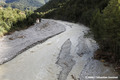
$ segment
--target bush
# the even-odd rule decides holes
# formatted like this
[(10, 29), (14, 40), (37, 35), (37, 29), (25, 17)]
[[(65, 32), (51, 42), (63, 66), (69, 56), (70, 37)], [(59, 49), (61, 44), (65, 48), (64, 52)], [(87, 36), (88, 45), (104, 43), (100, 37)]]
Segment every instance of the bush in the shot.
[(12, 32), (16, 30), (20, 30), (28, 27), (31, 25), (34, 25), (32, 24), (36, 22), (34, 21), (38, 18), (40, 18), (40, 14), (39, 13), (35, 13), (31, 11), (26, 10), (28, 11), (21, 11), (17, 9), (13, 9), (9, 7), (7, 8), (0, 9), (0, 22), (1, 20), (0, 25), (0, 36), (6, 34), (10, 32)]

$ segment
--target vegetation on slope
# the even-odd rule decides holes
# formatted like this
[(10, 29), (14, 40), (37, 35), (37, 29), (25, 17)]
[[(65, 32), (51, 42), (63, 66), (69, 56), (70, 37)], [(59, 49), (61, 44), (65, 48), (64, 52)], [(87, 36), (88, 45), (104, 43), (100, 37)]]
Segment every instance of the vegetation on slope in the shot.
[(76, 21), (76, 22), (80, 21), (85, 22), (89, 22), (84, 20), (86, 19), (87, 20), (86, 18), (91, 18), (93, 13), (97, 10), (95, 9), (99, 9), (101, 10), (105, 7), (106, 7), (109, 0), (101, 0), (103, 1), (99, 0), (75, 0), (77, 1), (73, 0), (51, 0), (51, 1), (42, 7), (36, 10), (38, 12), (46, 12), (50, 10), (54, 10), (51, 12), (46, 14), (44, 17), (49, 18), (50, 16), (50, 18), (52, 17), (53, 18), (71, 21)]
[(4, 7), (5, 8), (10, 7), (19, 9), (23, 11), (26, 10), (34, 10), (38, 7), (33, 7), (21, 4), (15, 3), (6, 3), (0, 2), (0, 6)]
[(104, 52), (109, 53), (108, 55), (111, 55), (108, 60), (111, 60), (112, 58), (113, 62), (117, 60), (118, 61), (120, 61), (120, 0), (110, 0), (110, 1), (107, 7), (101, 12), (98, 10), (96, 14), (94, 16), (92, 20), (90, 26), (91, 24), (91, 28), (94, 34), (96, 39), (99, 43), (101, 48)]
[(35, 9), (35, 12), (45, 12), (51, 9), (55, 9), (60, 8), (60, 6), (64, 3), (68, 1), (69, 0), (50, 0), (49, 2), (44, 5), (40, 8), (39, 7), (36, 11)]
[(43, 6), (48, 0), (4, 0), (0, 2), (0, 5), (4, 7), (9, 7), (16, 8), (22, 10), (27, 10), (25, 9), (30, 10), (34, 10), (38, 8), (39, 7)]
[(31, 11), (21, 11), (17, 9), (13, 9), (9, 7), (7, 8), (0, 8), (0, 36), (4, 36), (2, 35), (7, 34), (16, 30), (18, 30), (26, 28), (30, 26), (31, 24), (32, 26), (38, 16), (40, 15), (36, 13), (32, 14), (34, 13)]
[[(63, 0), (63, 2), (59, 2), (60, 0), (56, 3), (53, 0), (51, 1), (39, 9), (35, 10), (39, 12), (41, 12), (42, 11), (44, 19), (45, 18), (51, 18), (65, 20), (69, 21), (78, 22), (82, 23), (90, 27), (92, 31), (94, 34), (95, 39), (97, 40), (101, 48), (101, 49), (104, 53), (105, 54), (101, 53), (101, 56), (103, 56), (99, 58), (104, 59), (107, 61), (112, 60), (112, 62), (118, 62), (119, 64), (120, 58), (120, 0)], [(55, 5), (53, 4), (55, 3)]]

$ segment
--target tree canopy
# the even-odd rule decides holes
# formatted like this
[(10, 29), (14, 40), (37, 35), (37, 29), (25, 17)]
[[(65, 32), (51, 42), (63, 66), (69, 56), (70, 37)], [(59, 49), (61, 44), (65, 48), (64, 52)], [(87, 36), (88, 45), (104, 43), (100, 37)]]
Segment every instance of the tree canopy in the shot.
[(34, 22), (35, 24), (35, 21), (38, 17), (39, 19), (39, 14), (37, 13), (32, 12), (34, 11), (25, 10), (27, 11), (22, 11), (17, 9), (13, 9), (10, 7), (6, 8), (0, 8), (0, 36), (4, 36), (2, 35), (7, 34), (16, 30), (18, 30), (26, 28), (30, 26), (31, 24), (32, 26)]

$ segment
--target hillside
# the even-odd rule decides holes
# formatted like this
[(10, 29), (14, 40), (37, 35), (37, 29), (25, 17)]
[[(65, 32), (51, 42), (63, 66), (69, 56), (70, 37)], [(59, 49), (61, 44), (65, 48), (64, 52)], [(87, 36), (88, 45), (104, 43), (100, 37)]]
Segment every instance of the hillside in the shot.
[(0, 7), (0, 37), (6, 35), (4, 34), (9, 34), (17, 30), (25, 29), (26, 28), (34, 24), (37, 18), (38, 14), (35, 13), (31, 11), (25, 10), (27, 11), (22, 11), (18, 9), (13, 9), (9, 7), (8, 8), (4, 8)]
[(92, 32), (94, 35), (94, 37), (99, 44), (100, 46), (100, 50), (96, 51), (96, 56), (94, 57), (101, 60), (102, 59), (103, 59), (112, 63), (120, 63), (117, 61), (120, 61), (120, 27), (120, 13), (120, 0), (61, 0), (64, 2), (60, 2), (60, 0), (57, 0), (57, 3), (56, 4), (54, 0), (51, 1), (42, 7), (36, 10), (36, 12), (41, 12), (43, 17), (46, 18), (50, 18), (64, 20), (66, 21), (79, 22), (86, 25), (90, 27)]
[(50, 1), (44, 5), (40, 8), (39, 7), (36, 11), (35, 9), (35, 12), (43, 12), (47, 11), (51, 9), (55, 9), (60, 7), (61, 5), (67, 1), (68, 0), (52, 0)]
[[(52, 18), (51, 17), (58, 19), (66, 20), (70, 21), (69, 20), (75, 21), (79, 21), (83, 14), (85, 16), (84, 14), (86, 14), (86, 16), (90, 16), (92, 13), (91, 12), (95, 13), (94, 12), (97, 8), (101, 10), (105, 8), (103, 7), (106, 7), (108, 3), (109, 0), (101, 0), (103, 1), (99, 0), (91, 0), (93, 1), (85, 0), (75, 0), (77, 1), (71, 0), (51, 0), (51, 1), (40, 8), (39, 8), (36, 10), (34, 11), (39, 12), (46, 12), (50, 10), (54, 10), (51, 12), (46, 14), (45, 17), (50, 18), (48, 17)], [(90, 12), (91, 14), (89, 14)]]
[[(13, 8), (17, 8), (23, 10), (29, 9), (34, 10), (37, 8), (42, 6), (50, 0), (4, 0), (0, 2), (0, 6), (1, 5), (5, 7), (11, 6)], [(4, 2), (4, 3), (3, 4), (3, 2)]]

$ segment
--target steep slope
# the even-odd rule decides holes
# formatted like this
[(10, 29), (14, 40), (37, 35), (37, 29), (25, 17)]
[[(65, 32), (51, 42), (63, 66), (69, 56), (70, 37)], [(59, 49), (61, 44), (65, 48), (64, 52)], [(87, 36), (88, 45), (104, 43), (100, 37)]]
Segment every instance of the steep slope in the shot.
[(33, 9), (31, 10), (38, 8), (36, 7), (41, 7), (42, 6), (50, 0), (3, 0), (2, 3), (3, 1), (7, 4), (0, 4), (5, 7), (10, 6), (13, 8), (17, 8), (22, 10), (29, 9)]
[(61, 4), (66, 2), (67, 1), (69, 0), (50, 0), (49, 2), (44, 5), (40, 8), (39, 7), (36, 11), (35, 9), (35, 12), (44, 12), (50, 10), (50, 9), (59, 8)]
[(44, 0), (46, 4), (48, 1), (49, 3), (49, 0)]
[(9, 3), (13, 3), (13, 2), (17, 4), (23, 4), (27, 6), (39, 7), (43, 4), (45, 4), (45, 1), (43, 0), (7, 0), (4, 2)]
[(27, 11), (29, 10), (23, 11), (22, 11), (18, 9), (13, 9), (9, 7), (8, 8), (4, 8), (0, 7), (0, 37), (5, 36), (3, 35), (9, 34), (17, 30), (25, 29), (26, 28), (34, 24), (39, 15), (40, 14), (35, 13), (32, 11)]
[(38, 12), (43, 12), (51, 10), (54, 10), (51, 12), (46, 14), (45, 17), (50, 18), (60, 19), (64, 20), (73, 21), (78, 21), (76, 22), (80, 21), (84, 22), (85, 19), (88, 20), (87, 18), (89, 18), (89, 21), (92, 16), (92, 14), (97, 10), (95, 9), (100, 9), (100, 10), (104, 9), (107, 5), (109, 0), (75, 0), (77, 1), (73, 0), (51, 0), (51, 1), (35, 11)]

